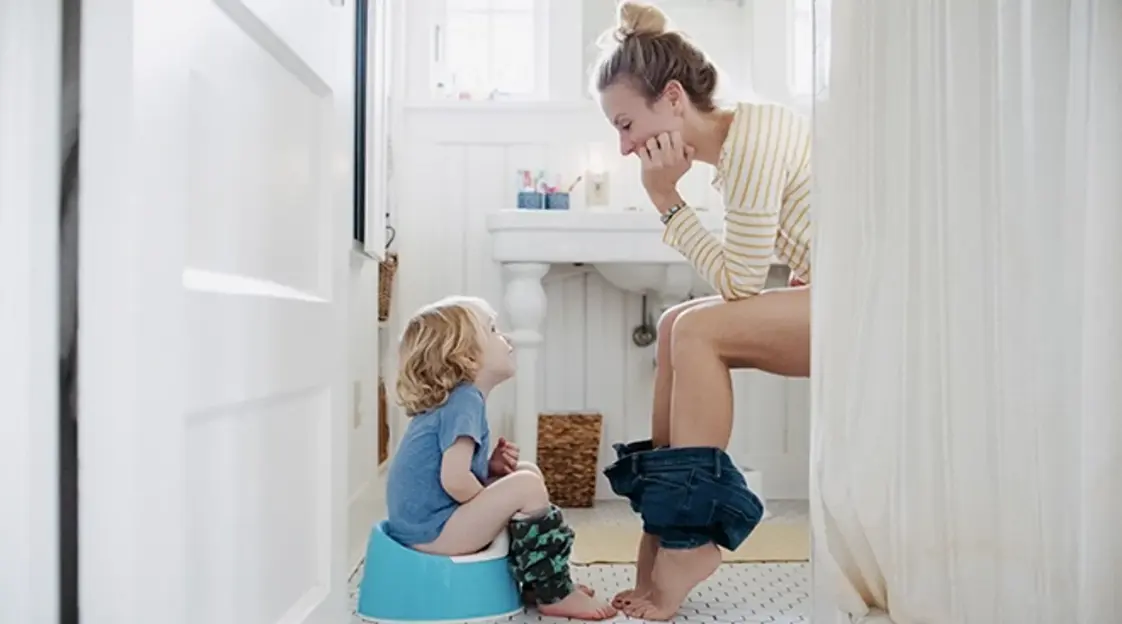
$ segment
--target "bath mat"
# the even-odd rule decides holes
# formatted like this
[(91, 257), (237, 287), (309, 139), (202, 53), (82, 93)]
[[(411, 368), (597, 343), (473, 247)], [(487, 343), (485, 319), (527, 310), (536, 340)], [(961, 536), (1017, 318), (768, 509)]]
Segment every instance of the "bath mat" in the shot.
[[(738, 563), (801, 562), (809, 560), (810, 548), (810, 531), (807, 523), (765, 522), (757, 527), (747, 540), (735, 552), (721, 551), (725, 563)], [(599, 523), (591, 522), (574, 527), (576, 535), (571, 561), (577, 565), (600, 564), (623, 564), (636, 562), (637, 546), (642, 533), (640, 524)]]

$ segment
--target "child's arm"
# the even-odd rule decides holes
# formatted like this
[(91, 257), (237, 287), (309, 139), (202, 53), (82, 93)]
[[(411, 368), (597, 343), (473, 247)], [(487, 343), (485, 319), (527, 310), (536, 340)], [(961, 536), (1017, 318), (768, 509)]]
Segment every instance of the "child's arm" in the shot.
[(471, 470), (471, 465), (476, 446), (475, 440), (467, 436), (460, 436), (443, 454), (440, 477), (442, 486), (449, 495), (459, 503), (465, 503), (475, 497), (484, 487)]
[(440, 413), (440, 424), (438, 430), (438, 436), (442, 457), (440, 476), (442, 486), (451, 497), (461, 503), (468, 501), (482, 490), (483, 486), (471, 469), (474, 453), (482, 444), (486, 434), (485, 406), (482, 397), (475, 393), (458, 393), (451, 397)]

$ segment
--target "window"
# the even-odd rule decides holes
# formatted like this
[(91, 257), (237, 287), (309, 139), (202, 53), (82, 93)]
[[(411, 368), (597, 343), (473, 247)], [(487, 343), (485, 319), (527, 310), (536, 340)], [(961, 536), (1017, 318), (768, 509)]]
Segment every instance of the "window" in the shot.
[(542, 12), (539, 6), (546, 0), (445, 0), (444, 23), (436, 25), (433, 82), (433, 90), (439, 98), (462, 100), (513, 100), (544, 99), (548, 91), (544, 71), (545, 51), (538, 22)]
[(790, 42), (788, 60), (790, 90), (796, 97), (809, 97), (828, 90), (828, 84), (830, 57), (830, 8), (831, 0), (791, 0)]

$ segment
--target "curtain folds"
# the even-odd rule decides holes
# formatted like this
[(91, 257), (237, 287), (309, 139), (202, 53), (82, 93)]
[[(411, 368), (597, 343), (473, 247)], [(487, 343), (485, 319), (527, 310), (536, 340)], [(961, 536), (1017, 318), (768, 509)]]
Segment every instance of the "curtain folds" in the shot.
[(811, 492), (815, 623), (927, 624), (1094, 624), (1122, 618), (1122, 266), (1122, 0), (939, 0), (879, 2), (832, 0), (830, 82), (815, 103), (815, 285), (813, 293)]

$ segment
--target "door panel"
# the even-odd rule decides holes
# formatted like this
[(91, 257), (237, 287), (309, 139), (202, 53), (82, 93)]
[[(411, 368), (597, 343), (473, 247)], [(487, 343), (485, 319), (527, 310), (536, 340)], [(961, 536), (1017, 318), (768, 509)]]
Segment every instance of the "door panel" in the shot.
[(347, 401), (346, 370), (340, 368), (338, 261), (347, 241), (338, 235), (347, 215), (333, 199), (333, 118), (339, 74), (332, 65), (336, 41), (333, 16), (345, 11), (328, 3), (274, 2), (215, 2), (202, 13), (190, 68), (190, 195), (186, 253), (188, 406), (186, 426), (189, 597), (190, 622), (256, 622), (303, 621), (305, 611), (327, 605), (332, 596), (338, 545), (332, 514), (339, 511), (335, 454), (343, 453), (336, 432)]
[[(284, 47), (289, 49), (318, 76), (330, 76), (335, 69), (338, 59), (334, 46), (327, 46), (321, 34), (337, 27), (338, 17), (335, 13), (349, 12), (352, 16), (354, 12), (353, 0), (213, 0), (216, 4), (234, 16), (244, 15), (252, 18), (245, 21), (253, 28), (259, 23), (262, 30), (284, 42)], [(338, 35), (353, 38), (353, 30)]]
[(91, 624), (130, 624), (158, 620), (167, 624), (336, 624), (347, 619), (346, 584), (347, 433), (350, 396), (346, 342), (351, 209), (354, 7), (329, 0), (109, 0), (88, 6), (83, 88), (84, 202), (82, 251), (83, 385), (83, 533), (100, 537), (82, 544), (82, 617)]

